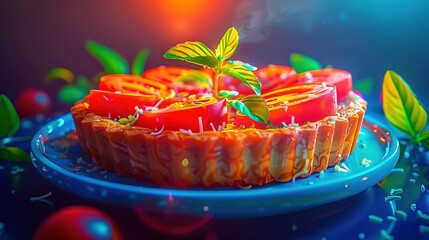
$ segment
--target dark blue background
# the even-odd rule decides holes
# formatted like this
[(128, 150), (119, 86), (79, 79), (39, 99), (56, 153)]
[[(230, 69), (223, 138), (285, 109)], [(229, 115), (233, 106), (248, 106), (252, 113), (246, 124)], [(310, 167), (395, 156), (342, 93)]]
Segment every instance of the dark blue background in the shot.
[[(337, 68), (345, 69), (351, 72), (355, 80), (370, 77), (374, 80), (376, 95), (381, 89), (382, 78), (386, 70), (392, 69), (404, 77), (420, 98), (424, 98), (423, 104), (428, 107), (429, 103), (425, 98), (428, 79), (429, 33), (429, 2), (425, 0), (351, 0), (347, 1), (337, 0), (270, 0), (260, 1), (256, 0), (244, 1), (232, 0), (206, 1), (184, 0), (180, 5), (171, 0), (155, 1), (66, 1), (44, 0), (36, 1), (16, 0), (0, 2), (0, 82), (0, 92), (5, 93), (13, 99), (24, 89), (30, 87), (42, 87), (51, 91), (64, 83), (56, 82), (48, 86), (42, 83), (45, 74), (53, 67), (66, 67), (76, 75), (81, 74), (91, 77), (100, 72), (102, 68), (95, 59), (86, 52), (84, 45), (85, 39), (92, 39), (108, 46), (123, 54), (128, 61), (132, 61), (139, 50), (145, 46), (151, 50), (146, 67), (153, 67), (161, 65), (191, 65), (175, 61), (163, 59), (162, 55), (169, 47), (186, 40), (201, 41), (214, 48), (227, 27), (234, 26), (239, 29), (241, 40), (235, 58), (260, 66), (271, 64), (289, 64), (289, 55), (294, 51), (314, 57), (324, 65), (330, 64)], [(198, 4), (189, 11), (182, 7), (190, 4)]]

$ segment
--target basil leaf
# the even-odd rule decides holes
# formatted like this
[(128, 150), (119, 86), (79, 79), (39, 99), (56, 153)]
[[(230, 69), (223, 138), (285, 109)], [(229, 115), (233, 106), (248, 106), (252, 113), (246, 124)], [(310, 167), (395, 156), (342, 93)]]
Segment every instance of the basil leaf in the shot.
[(396, 73), (390, 70), (386, 72), (382, 86), (383, 100), (383, 108), (386, 118), (392, 125), (406, 133), (416, 139), (417, 134), (423, 130), (427, 122), (427, 113), (407, 83)]
[(255, 74), (242, 65), (238, 64), (226, 64), (221, 68), (221, 72), (225, 74), (226, 75), (233, 77), (242, 82), (248, 86), (253, 89), (253, 91), (258, 95), (262, 94), (261, 93), (261, 85)]
[(229, 99), (239, 95), (239, 92), (230, 90), (220, 90), (219, 92), (219, 96), (222, 97)]
[(257, 67), (252, 65), (248, 63), (243, 62), (239, 60), (229, 60), (228, 63), (231, 64), (238, 64), (243, 66), (247, 69), (251, 71), (256, 71), (257, 69)]
[(20, 120), (18, 115), (13, 104), (10, 100), (6, 95), (0, 95), (0, 137), (9, 136), (11, 136), (17, 132), (19, 128), (20, 124)]
[(233, 55), (238, 45), (239, 39), (238, 31), (233, 27), (232, 27), (227, 30), (227, 31), (222, 38), (215, 51), (217, 58), (221, 61), (228, 59)]
[(210, 76), (208, 74), (198, 70), (191, 70), (176, 80), (179, 82), (195, 82), (200, 84), (206, 87), (212, 87), (212, 80)]
[(296, 53), (292, 53), (290, 56), (290, 61), (291, 65), (297, 73), (300, 73), (308, 71), (322, 69), (322, 65), (319, 62), (312, 58), (302, 54)]
[(18, 147), (8, 146), (9, 147), (4, 147), (0, 148), (0, 160), (7, 161), (20, 162), (24, 163), (29, 162), (31, 162), (31, 159), (28, 153)]
[(74, 74), (69, 70), (65, 68), (63, 68), (57, 67), (59, 68), (54, 68), (52, 69), (46, 74), (44, 79), (45, 83), (47, 83), (55, 79), (62, 79), (68, 83), (68, 84), (72, 84), (74, 80)]
[(85, 44), (87, 51), (101, 63), (107, 73), (114, 74), (114, 73), (119, 74), (129, 74), (129, 69), (128, 62), (121, 55), (115, 51), (101, 44), (91, 40), (87, 40)]
[(269, 110), (266, 102), (264, 98), (260, 96), (256, 95), (252, 94), (254, 95), (248, 95), (244, 97), (239, 100), (227, 100), (228, 103), (233, 107), (245, 115), (251, 118), (252, 120), (263, 123), (267, 123), (269, 118)]
[(144, 70), (146, 62), (149, 52), (147, 49), (143, 48), (137, 55), (133, 62), (132, 69), (132, 74), (134, 75), (141, 76)]
[(169, 49), (164, 55), (165, 58), (172, 59), (176, 59), (185, 61), (210, 68), (214, 68), (218, 65), (218, 61), (214, 53), (204, 44), (200, 42), (184, 42), (186, 43), (181, 43)]

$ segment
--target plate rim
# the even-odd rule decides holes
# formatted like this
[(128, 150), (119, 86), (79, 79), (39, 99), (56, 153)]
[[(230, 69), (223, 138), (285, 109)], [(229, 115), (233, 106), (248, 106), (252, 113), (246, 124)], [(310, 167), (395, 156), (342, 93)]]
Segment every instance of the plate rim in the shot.
[[(272, 183), (276, 185), (266, 185), (256, 188), (247, 189), (235, 188), (200, 188), (196, 189), (188, 188), (183, 189), (162, 187), (138, 186), (104, 180), (77, 174), (62, 167), (56, 164), (51, 160), (43, 155), (38, 147), (38, 141), (44, 130), (62, 118), (70, 118), (73, 125), (70, 129), (76, 129), (70, 113), (67, 113), (56, 117), (43, 126), (34, 136), (31, 142), (31, 152), (33, 160), (32, 162), (35, 166), (35, 158), (59, 173), (65, 176), (94, 185), (105, 188), (142, 194), (149, 194), (155, 196), (164, 196), (173, 195), (178, 197), (192, 199), (197, 198), (212, 199), (216, 199), (220, 198), (225, 200), (230, 199), (246, 199), (250, 197), (260, 196), (266, 192), (269, 196), (278, 195), (284, 195), (292, 190), (288, 188), (283, 188), (280, 186), (287, 184), (292, 184), (292, 182), (278, 183)], [(390, 143), (389, 150), (385, 152), (381, 159), (387, 160), (399, 156), (399, 140), (392, 131), (388, 131), (386, 126), (379, 121), (366, 115), (363, 121), (370, 124), (376, 125), (390, 136)], [(358, 177), (362, 177), (375, 170), (373, 169), (366, 169), (353, 175), (349, 175), (341, 178), (342, 182)], [(300, 191), (308, 191), (312, 188), (319, 188), (323, 185), (328, 185), (333, 184), (328, 182), (322, 182), (315, 185), (308, 185), (304, 188), (299, 188), (293, 193), (300, 194)], [(378, 182), (386, 176), (381, 176)], [(305, 178), (295, 181), (305, 180)], [(272, 191), (274, 187), (276, 191)], [(204, 193), (204, 196), (200, 194)]]

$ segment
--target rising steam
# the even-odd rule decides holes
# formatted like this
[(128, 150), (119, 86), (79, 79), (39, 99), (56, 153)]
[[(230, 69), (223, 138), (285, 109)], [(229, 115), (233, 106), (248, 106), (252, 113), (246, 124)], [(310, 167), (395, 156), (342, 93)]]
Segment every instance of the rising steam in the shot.
[(246, 42), (257, 42), (266, 39), (269, 35), (267, 27), (273, 26), (290, 27), (297, 26), (308, 32), (312, 31), (317, 20), (320, 16), (319, 9), (320, 11), (320, 1), (304, 0), (242, 0), (242, 2), (238, 5), (236, 14), (235, 25), (240, 33), (240, 40)]

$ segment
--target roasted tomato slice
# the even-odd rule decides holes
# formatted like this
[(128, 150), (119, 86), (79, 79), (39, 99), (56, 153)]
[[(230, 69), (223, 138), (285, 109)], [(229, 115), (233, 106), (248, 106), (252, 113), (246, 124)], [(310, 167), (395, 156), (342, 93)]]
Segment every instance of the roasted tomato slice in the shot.
[(134, 75), (124, 74), (113, 74), (109, 75), (106, 75), (100, 78), (99, 87), (100, 90), (115, 92), (128, 93), (135, 94), (156, 95), (160, 97), (166, 98), (175, 96), (175, 92), (165, 84), (161, 82), (156, 81)]
[[(326, 68), (325, 69), (315, 70), (302, 73), (295, 75), (291, 75), (289, 79), (286, 82), (287, 85), (298, 83), (324, 83), (329, 85), (333, 85), (336, 87), (337, 95), (337, 100), (338, 102), (346, 96), (347, 96), (352, 89), (352, 77), (350, 73), (346, 71), (338, 69)], [(278, 89), (283, 87), (286, 85), (282, 85), (275, 88)]]
[(227, 115), (226, 100), (218, 100), (212, 97), (209, 98), (201, 98), (184, 102), (176, 102), (164, 108), (154, 109), (147, 111), (140, 115), (135, 125), (155, 129), (158, 131), (165, 130), (182, 130), (187, 131), (191, 130), (193, 133), (212, 130), (216, 129), (220, 126), (227, 122)]
[[(287, 84), (286, 81), (291, 81), (295, 80), (288, 77), (295, 75), (295, 71), (292, 67), (279, 65), (268, 65), (267, 67), (259, 68), (254, 72), (261, 84), (261, 92), (266, 93), (272, 90), (276, 86), (281, 83), (283, 84)], [(222, 75), (219, 84), (220, 89), (227, 90), (233, 90), (239, 92), (240, 94), (247, 95), (255, 93), (247, 86), (240, 81), (230, 76)]]
[(143, 72), (143, 77), (157, 81), (167, 85), (169, 88), (174, 89), (177, 95), (190, 95), (194, 94), (198, 96), (212, 96), (212, 89), (204, 86), (198, 83), (192, 82), (179, 82), (178, 79), (186, 75), (191, 71), (196, 71), (193, 69), (180, 67), (166, 66), (160, 66), (160, 67), (149, 69)]
[[(269, 120), (273, 125), (278, 126), (288, 125), (292, 123), (300, 124), (317, 121), (329, 116), (333, 116), (337, 114), (337, 106), (335, 86), (316, 83), (311, 84), (298, 84), (269, 92), (268, 93), (261, 95), (266, 99), (270, 112)], [(265, 128), (266, 125), (253, 121), (248, 117), (238, 112), (234, 123), (237, 127), (243, 125), (247, 127), (254, 125), (257, 128)]]
[(132, 115), (136, 112), (135, 107), (144, 108), (144, 106), (153, 106), (159, 101), (157, 96), (155, 95), (129, 94), (125, 94), (117, 92), (112, 92), (100, 90), (91, 90), (89, 96), (89, 109), (99, 115), (109, 117), (114, 119), (120, 117), (127, 117), (128, 115)]

